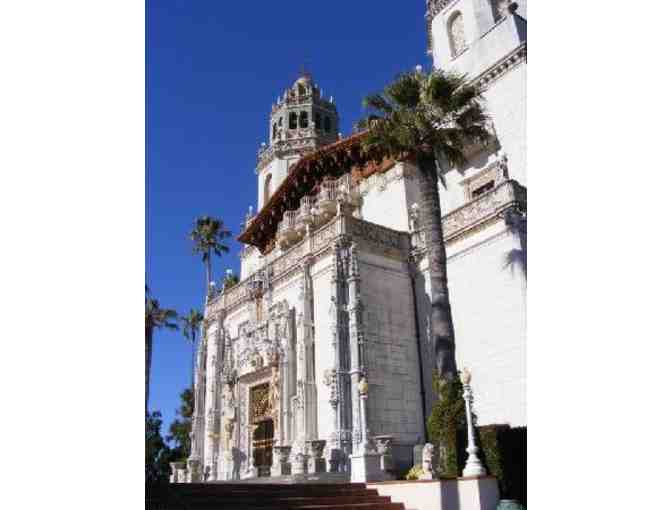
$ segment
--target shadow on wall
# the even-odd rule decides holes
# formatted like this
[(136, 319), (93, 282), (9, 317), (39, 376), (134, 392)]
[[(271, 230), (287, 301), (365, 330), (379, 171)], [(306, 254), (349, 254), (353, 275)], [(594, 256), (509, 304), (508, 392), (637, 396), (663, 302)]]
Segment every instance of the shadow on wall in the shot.
[(515, 248), (506, 253), (504, 257), (503, 269), (509, 269), (513, 274), (516, 270), (520, 270), (527, 279), (527, 243), (526, 220), (525, 214), (513, 209), (509, 209), (504, 215), (504, 219), (507, 227), (507, 230), (517, 238), (521, 248)]

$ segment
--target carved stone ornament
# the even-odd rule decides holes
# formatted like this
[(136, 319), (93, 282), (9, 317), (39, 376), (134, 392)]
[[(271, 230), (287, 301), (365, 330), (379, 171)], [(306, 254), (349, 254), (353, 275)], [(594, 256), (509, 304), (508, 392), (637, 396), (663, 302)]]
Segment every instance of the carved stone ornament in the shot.
[(270, 418), (272, 409), (269, 394), (269, 383), (265, 383), (254, 387), (250, 391), (250, 408), (252, 413), (250, 418), (252, 423), (256, 423)]
[(369, 385), (367, 380), (366, 377), (362, 377), (359, 381), (358, 386), (358, 388), (360, 396), (364, 397), (368, 396)]
[(422, 475), (419, 477), (422, 479), (433, 479), (436, 477), (435, 462), (435, 450), (434, 445), (430, 443), (426, 443), (422, 451)]

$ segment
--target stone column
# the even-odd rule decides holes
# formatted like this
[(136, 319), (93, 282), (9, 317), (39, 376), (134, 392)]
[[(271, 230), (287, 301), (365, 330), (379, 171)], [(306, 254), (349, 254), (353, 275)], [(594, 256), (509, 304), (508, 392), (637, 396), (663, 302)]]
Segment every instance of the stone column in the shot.
[(360, 394), (356, 391), (360, 378), (365, 373), (365, 362), (363, 354), (364, 344), (364, 328), (362, 318), (362, 303), (360, 291), (360, 278), (357, 246), (353, 243), (350, 249), (350, 265), (347, 277), (349, 297), (348, 301), (350, 350), (351, 366), (350, 374), (351, 386), (351, 401), (353, 430), (352, 445), (353, 451), (361, 444), (363, 426), (361, 414)]
[[(340, 251), (343, 243), (337, 239), (332, 245), (331, 276), (330, 285), (331, 303), (329, 313), (330, 319), (331, 341), (334, 359), (334, 365), (330, 373), (325, 373), (324, 382), (330, 389), (330, 402), (332, 411), (331, 418), (333, 430), (330, 440), (330, 459), (340, 458), (342, 451), (342, 437), (340, 409), (340, 375), (341, 371), (340, 313), (343, 305), (339, 289), (341, 273), (341, 262)], [(338, 462), (335, 467), (339, 471)]]
[(293, 441), (293, 454), (301, 453), (305, 455), (305, 440), (314, 439), (317, 432), (317, 407), (314, 368), (312, 364), (314, 344), (313, 333), (313, 298), (312, 279), (310, 273), (310, 261), (305, 261), (302, 265), (303, 276), (299, 298), (301, 312), (297, 324), (297, 383), (296, 414), (297, 433)]

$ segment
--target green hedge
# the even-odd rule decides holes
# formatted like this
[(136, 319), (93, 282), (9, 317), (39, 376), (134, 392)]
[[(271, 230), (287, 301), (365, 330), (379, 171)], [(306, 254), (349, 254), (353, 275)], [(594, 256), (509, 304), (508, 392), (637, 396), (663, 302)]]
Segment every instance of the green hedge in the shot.
[(442, 381), (434, 373), (433, 386), (438, 398), (428, 419), (427, 428), (430, 442), (437, 446), (439, 452), (438, 475), (442, 478), (451, 478), (460, 476), (458, 445), (462, 443), (458, 442), (458, 431), (466, 428), (466, 417), (464, 401), (462, 397), (463, 389), (459, 378), (449, 381)]
[(477, 441), (482, 459), (489, 474), (497, 477), (499, 484), (502, 499), (516, 499), (526, 506), (526, 427), (512, 428), (508, 425), (490, 425), (477, 428)]
[[(434, 389), (438, 397), (427, 422), (429, 441), (438, 447), (439, 455), (437, 472), (441, 478), (450, 478), (459, 477), (466, 463), (467, 456), (466, 417), (462, 385), (458, 378), (452, 381), (441, 383), (435, 374), (433, 379)], [(502, 498), (518, 500), (526, 506), (526, 427), (512, 428), (508, 425), (497, 425), (477, 426), (477, 417), (473, 415), (473, 422), (476, 429), (476, 440), (479, 447), (479, 457), (490, 474), (498, 479)]]

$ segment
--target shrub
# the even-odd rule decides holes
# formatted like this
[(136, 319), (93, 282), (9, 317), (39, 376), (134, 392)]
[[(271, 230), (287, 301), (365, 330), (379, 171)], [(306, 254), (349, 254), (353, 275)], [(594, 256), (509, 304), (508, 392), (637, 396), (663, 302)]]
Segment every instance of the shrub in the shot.
[(438, 396), (427, 422), (430, 441), (438, 447), (439, 454), (438, 471), (439, 476), (443, 478), (450, 478), (459, 476), (458, 449), (458, 430), (466, 428), (466, 417), (462, 385), (458, 377), (448, 381), (442, 380), (435, 373), (433, 377), (434, 390)]
[(515, 499), (526, 505), (526, 427), (520, 427), (512, 428), (507, 425), (489, 425), (478, 428), (479, 449), (482, 454), (481, 458), (487, 469), (488, 473), (496, 477), (498, 481), (502, 498)]
[(407, 480), (418, 480), (420, 476), (423, 472), (422, 467), (421, 465), (414, 465), (408, 472), (404, 478)]

